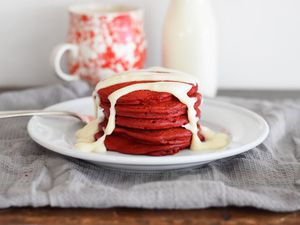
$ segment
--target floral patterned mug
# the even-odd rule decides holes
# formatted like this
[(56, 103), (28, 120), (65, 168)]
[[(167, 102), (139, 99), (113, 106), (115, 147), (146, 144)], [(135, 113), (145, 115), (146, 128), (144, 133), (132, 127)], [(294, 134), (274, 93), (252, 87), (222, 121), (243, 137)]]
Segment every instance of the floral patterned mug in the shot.
[[(107, 6), (96, 4), (85, 4), (83, 5), (74, 5), (69, 8), (69, 15), (70, 21), (67, 39), (67, 43), (57, 46), (54, 52), (54, 66), (57, 76), (64, 80), (72, 80), (83, 79), (94, 85), (99, 81), (118, 72), (142, 68), (145, 62), (146, 48), (145, 34), (143, 28), (143, 10), (124, 6)], [(61, 59), (67, 51), (67, 67), (69, 74), (65, 73), (61, 67)]]

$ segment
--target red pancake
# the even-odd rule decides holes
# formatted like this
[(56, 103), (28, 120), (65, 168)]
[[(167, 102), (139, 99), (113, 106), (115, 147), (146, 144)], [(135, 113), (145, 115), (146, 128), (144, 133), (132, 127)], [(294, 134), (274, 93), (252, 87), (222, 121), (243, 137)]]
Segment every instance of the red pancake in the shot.
[(144, 155), (161, 156), (174, 154), (181, 150), (185, 148), (188, 148), (190, 144), (190, 140), (184, 143), (173, 145), (158, 145), (148, 144), (136, 142), (130, 138), (119, 135), (115, 135), (113, 134), (111, 135), (106, 137), (105, 142), (105, 146), (110, 150), (119, 152), (127, 154)]
[(116, 119), (116, 124), (120, 126), (131, 128), (142, 129), (150, 130), (165, 129), (180, 127), (188, 123), (188, 119), (186, 115), (182, 115), (184, 116), (172, 117), (167, 117), (163, 119), (148, 119), (134, 118), (117, 116)]
[[(141, 90), (139, 91), (135, 91), (125, 95), (119, 98), (117, 102), (119, 104), (148, 104), (152, 102), (152, 103), (165, 102), (171, 100), (173, 97), (173, 95), (169, 93), (163, 92), (158, 92), (146, 90)], [(98, 94), (100, 97), (101, 102), (109, 103), (108, 96), (115, 91), (122, 88), (133, 84), (141, 83), (154, 82), (152, 81), (135, 81), (133, 82), (128, 82), (114, 85), (98, 90)], [(196, 94), (197, 92), (198, 87), (194, 85), (191, 84), (191, 88), (189, 92), (188, 91), (188, 96), (192, 96)]]
[[(164, 118), (170, 115), (174, 117), (174, 116), (178, 116), (186, 114), (187, 110), (187, 109), (186, 105), (180, 102), (175, 98), (172, 98), (168, 101), (164, 102), (160, 102), (153, 104), (145, 104), (133, 105), (117, 104), (115, 107), (117, 115), (122, 116), (136, 118)], [(101, 106), (104, 110), (104, 112), (109, 112), (109, 110), (110, 104), (106, 103), (101, 103)], [(110, 115), (106, 115), (107, 117)]]
[[(126, 128), (117, 126), (114, 130), (113, 133), (115, 135), (121, 135), (130, 138), (134, 139), (134, 141), (141, 143), (161, 145), (170, 144), (174, 145), (183, 143), (188, 142), (192, 141), (191, 140), (192, 135), (190, 131), (183, 128), (164, 129), (162, 130), (142, 130)], [(103, 135), (103, 132), (99, 132), (95, 135), (95, 139), (97, 139)], [(99, 129), (102, 130), (102, 128)]]
[[(119, 127), (116, 127), (113, 132), (113, 134), (120, 134), (128, 137), (133, 138), (141, 143), (145, 143), (166, 144), (176, 144), (191, 140), (192, 134), (190, 131), (184, 128), (176, 128), (160, 130), (142, 130)], [(95, 141), (99, 138), (104, 134), (102, 130), (101, 125), (99, 129), (100, 130), (99, 132), (95, 134)], [(205, 141), (204, 136), (202, 136), (199, 131), (198, 133), (198, 137), (199, 137), (201, 141)]]
[[(169, 101), (163, 102), (139, 104), (130, 104), (126, 105), (117, 103), (115, 106), (116, 112), (117, 115), (126, 117), (139, 118), (152, 119), (159, 118), (174, 117), (187, 114), (187, 106), (179, 101), (176, 97), (172, 97)], [(199, 107), (202, 99), (200, 94), (197, 93), (193, 96), (197, 98), (197, 100), (194, 106), (197, 113), (197, 116), (200, 117), (200, 111)], [(100, 106), (104, 109), (104, 113), (106, 118), (110, 117), (109, 116), (109, 112), (110, 104), (108, 103), (101, 102)]]

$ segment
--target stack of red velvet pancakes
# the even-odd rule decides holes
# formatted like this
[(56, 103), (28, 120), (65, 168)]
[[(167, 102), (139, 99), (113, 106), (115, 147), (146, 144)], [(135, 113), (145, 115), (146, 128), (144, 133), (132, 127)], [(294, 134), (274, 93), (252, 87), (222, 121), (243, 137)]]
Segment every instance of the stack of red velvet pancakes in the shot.
[[(170, 155), (178, 152), (183, 149), (188, 148), (191, 144), (192, 132), (182, 126), (189, 123), (187, 112), (187, 106), (181, 102), (174, 96), (170, 93), (164, 92), (158, 92), (146, 90), (138, 90), (122, 96), (117, 101), (115, 106), (116, 112), (115, 122), (116, 126), (112, 134), (106, 136), (104, 144), (108, 150), (129, 154), (139, 154), (157, 156)], [(136, 81), (132, 82), (121, 83), (100, 89), (97, 93), (100, 100), (100, 106), (103, 110), (105, 118), (99, 125), (99, 132), (94, 135), (96, 140), (104, 134), (103, 130), (106, 126), (108, 121), (110, 110), (110, 102), (107, 96), (118, 90), (127, 86), (139, 83), (152, 82), (160, 82), (158, 81)], [(187, 95), (197, 99), (194, 105), (198, 118), (200, 118), (200, 113), (199, 106), (201, 102), (201, 95), (198, 93), (196, 85), (190, 84), (191, 87)], [(203, 141), (205, 138), (198, 133), (199, 138)]]

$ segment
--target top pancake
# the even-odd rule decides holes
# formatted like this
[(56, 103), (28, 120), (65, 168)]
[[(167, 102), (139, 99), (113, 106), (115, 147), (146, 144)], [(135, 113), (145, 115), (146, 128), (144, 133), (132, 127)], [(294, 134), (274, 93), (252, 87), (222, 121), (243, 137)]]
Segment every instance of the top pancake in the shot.
[[(157, 92), (145, 90), (138, 91), (134, 91), (119, 98), (115, 106), (117, 115), (120, 116), (135, 118), (142, 118), (149, 119), (158, 118), (177, 117), (182, 115), (186, 115), (187, 111), (187, 106), (179, 101), (176, 97), (169, 93), (163, 92)], [(141, 81), (137, 82), (129, 82), (115, 85), (102, 89), (97, 92), (100, 97), (100, 107), (104, 109), (105, 118), (109, 116), (109, 110), (110, 104), (108, 98), (109, 95), (115, 91), (127, 86), (138, 83), (143, 83), (146, 81)], [(197, 86), (191, 84), (191, 88), (187, 95), (198, 98), (194, 106), (196, 110), (198, 118), (200, 114), (199, 106), (201, 102), (201, 95), (197, 91)]]
[[(138, 91), (135, 91), (123, 96), (118, 99), (117, 104), (139, 104), (143, 103), (145, 104), (152, 103), (165, 102), (170, 100), (174, 97), (171, 93), (161, 92), (157, 92), (146, 90), (142, 90)], [(101, 102), (108, 103), (109, 103), (108, 96), (115, 91), (127, 86), (140, 83), (154, 82), (152, 81), (136, 81), (132, 82), (128, 82), (114, 85), (98, 90), (98, 94), (100, 97)], [(197, 86), (191, 84), (191, 88), (189, 92), (188, 93), (189, 96), (194, 96), (197, 92)]]

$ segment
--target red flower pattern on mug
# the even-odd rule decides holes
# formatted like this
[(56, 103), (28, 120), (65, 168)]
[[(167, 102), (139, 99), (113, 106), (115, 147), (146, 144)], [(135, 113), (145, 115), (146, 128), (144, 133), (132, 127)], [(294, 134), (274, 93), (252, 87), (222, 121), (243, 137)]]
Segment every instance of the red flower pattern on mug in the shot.
[(106, 76), (109, 73), (113, 73), (120, 72), (132, 69), (141, 69), (144, 65), (146, 54), (146, 43), (143, 28), (143, 22), (141, 18), (137, 19), (137, 17), (133, 16), (129, 13), (123, 13), (116, 16), (109, 15), (95, 16), (91, 16), (71, 14), (70, 27), (68, 37), (68, 42), (81, 45), (78, 59), (69, 59), (69, 71), (73, 74), (80, 74), (80, 76), (91, 81), (91, 83), (96, 83), (102, 75)]

